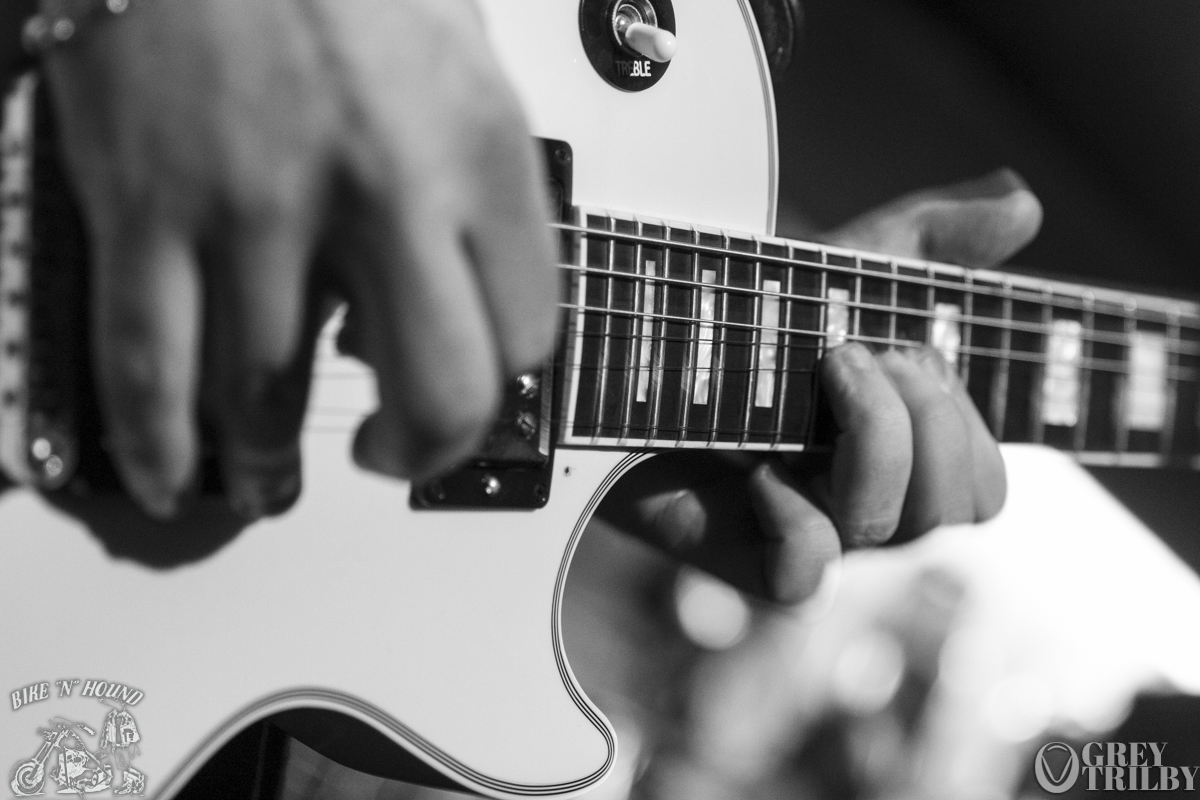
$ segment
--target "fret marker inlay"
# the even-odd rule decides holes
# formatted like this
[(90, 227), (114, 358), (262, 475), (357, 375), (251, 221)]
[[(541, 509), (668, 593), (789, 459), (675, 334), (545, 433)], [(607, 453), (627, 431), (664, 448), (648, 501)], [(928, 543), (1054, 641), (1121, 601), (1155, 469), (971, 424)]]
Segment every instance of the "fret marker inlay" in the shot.
[[(636, 401), (640, 403), (647, 402), (649, 394), (651, 367), (653, 344), (652, 335), (647, 331), (652, 331), (655, 306), (655, 284), (651, 281), (647, 281), (644, 286), (642, 310), (644, 314), (639, 323), (640, 338), (639, 366), (636, 393)], [(647, 260), (645, 266), (645, 274), (649, 279), (657, 276), (657, 265), (655, 261)]]
[(1047, 361), (1043, 376), (1042, 387), (1041, 419), (1044, 424), (1071, 427), (1079, 422), (1081, 384), (1080, 373), (1083, 355), (1081, 322), (1069, 319), (1053, 319), (1047, 343)]
[(849, 289), (834, 287), (828, 287), (827, 292), (826, 322), (825, 326), (826, 346), (830, 348), (840, 345), (846, 341), (850, 330), (850, 312), (848, 304), (852, 297)]
[[(763, 408), (772, 406), (775, 388), (775, 377), (780, 309), (779, 297), (764, 296), (762, 300), (761, 323), (764, 329), (761, 333), (758, 360), (758, 366), (754, 405)], [(776, 280), (763, 280), (762, 291), (780, 293), (783, 285)]]
[(962, 338), (959, 321), (961, 314), (961, 308), (957, 304), (949, 303), (936, 303), (934, 307), (934, 316), (931, 333), (931, 345), (937, 349), (951, 366), (956, 366), (962, 343)]
[[(715, 318), (716, 294), (714, 288), (701, 288), (700, 319), (709, 323), (699, 325), (696, 370), (693, 398), (693, 404), (704, 405), (708, 404), (709, 388), (710, 383), (714, 328), (711, 323)], [(716, 270), (702, 270), (701, 282), (705, 284), (714, 284), (717, 279)]]
[(1124, 404), (1124, 423), (1128, 429), (1143, 431), (1161, 431), (1165, 425), (1167, 405), (1167, 380), (1168, 362), (1166, 340), (1162, 334), (1134, 331), (1129, 352), (1130, 368)]

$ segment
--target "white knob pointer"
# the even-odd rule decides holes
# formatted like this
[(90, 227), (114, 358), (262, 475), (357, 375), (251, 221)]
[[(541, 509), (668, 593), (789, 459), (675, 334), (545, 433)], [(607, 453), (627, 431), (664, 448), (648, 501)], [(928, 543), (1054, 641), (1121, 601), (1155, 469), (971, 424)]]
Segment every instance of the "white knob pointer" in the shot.
[(627, 26), (624, 31), (624, 43), (633, 50), (656, 62), (668, 62), (673, 58), (676, 52), (676, 39), (670, 32), (644, 23), (636, 22)]

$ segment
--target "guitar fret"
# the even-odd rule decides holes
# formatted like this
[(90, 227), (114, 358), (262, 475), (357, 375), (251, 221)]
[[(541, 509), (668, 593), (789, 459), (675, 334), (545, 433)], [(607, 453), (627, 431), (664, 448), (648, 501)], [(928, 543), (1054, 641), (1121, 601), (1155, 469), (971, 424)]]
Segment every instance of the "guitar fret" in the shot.
[[(818, 330), (828, 333), (829, 327), (830, 303), (822, 303), (819, 307), (819, 325)], [(820, 298), (829, 299), (829, 273), (825, 270), (821, 270), (819, 279), (820, 283)], [(818, 357), (823, 358), (830, 343), (828, 337), (822, 337), (818, 344)], [(828, 257), (826, 251), (820, 250), (821, 264), (828, 264)]]
[[(649, 402), (651, 391), (651, 374), (654, 350), (653, 328), (654, 324), (650, 316), (645, 316), (641, 321), (638, 340), (638, 367), (636, 387), (636, 402), (640, 403)], [(655, 283), (648, 279), (640, 288), (641, 296), (638, 304), (646, 315), (655, 314)], [(656, 261), (651, 260), (642, 261), (639, 251), (639, 263), (643, 264), (643, 274), (648, 278), (655, 278), (657, 271)], [(646, 326), (650, 326), (650, 334), (646, 333)]]
[(857, 308), (854, 321), (848, 326), (848, 334), (857, 326), (856, 335), (891, 341), (895, 339), (894, 322), (896, 304), (894, 300), (896, 283), (890, 273), (890, 265), (885, 262), (856, 257), (854, 262), (860, 273), (856, 278), (855, 292), (859, 295), (852, 305), (862, 304), (873, 308)]
[(1159, 453), (1162, 448), (1170, 401), (1172, 375), (1168, 350), (1168, 326), (1140, 321), (1135, 316), (1130, 337), (1129, 364), (1125, 388), (1124, 409), (1124, 423), (1127, 430), (1127, 451), (1139, 453)]
[[(632, 368), (639, 360), (639, 346), (646, 324), (652, 321), (651, 317), (630, 317), (630, 332), (627, 351), (625, 355), (625, 368), (622, 373), (622, 385), (619, 441), (626, 441), (630, 436), (635, 399), (636, 381), (637, 372)], [(645, 287), (644, 281), (635, 281), (632, 288), (632, 311), (642, 310)], [(634, 244), (633, 274), (638, 275), (642, 274), (642, 243)], [(639, 220), (634, 223), (638, 236), (643, 234), (643, 226)]]
[[(894, 279), (889, 282), (889, 303), (891, 309), (888, 315), (888, 337), (892, 342), (896, 341), (898, 337), (897, 328), (897, 309), (899, 305), (898, 286), (898, 282)], [(889, 268), (894, 278), (899, 272), (899, 267), (895, 260), (889, 261)], [(889, 345), (889, 349), (894, 349), (894, 345)]]
[[(783, 341), (782, 361), (778, 384), (778, 390), (771, 441), (772, 446), (777, 447), (781, 444), (784, 428), (785, 401), (790, 390), (789, 381), (793, 333), (784, 333), (782, 337)], [(794, 327), (792, 301), (787, 301), (783, 303), (784, 313), (784, 328), (790, 332)], [(796, 267), (792, 266), (787, 269), (787, 294), (792, 297), (796, 295), (795, 281)], [(795, 247), (789, 243), (785, 248), (789, 260), (795, 260)], [(824, 283), (822, 278), (821, 295), (824, 296)]]
[[(614, 314), (604, 314), (603, 331), (600, 348), (600, 361), (598, 367), (598, 379), (596, 387), (595, 414), (593, 441), (597, 441), (602, 434), (605, 399), (607, 395), (607, 389), (611, 344), (611, 337)], [(612, 309), (613, 281), (611, 277), (603, 278), (604, 291), (604, 309)], [(605, 261), (606, 271), (611, 275), (613, 271), (614, 253), (614, 242), (608, 241), (605, 248)], [(611, 230), (615, 221), (610, 217), (605, 221)]]
[(861, 319), (862, 311), (858, 304), (862, 304), (862, 266), (861, 259), (858, 255), (854, 255), (853, 262), (857, 273), (854, 277), (854, 300), (856, 305), (852, 312), (853, 316), (853, 320), (852, 329), (855, 336), (861, 335)]
[[(1046, 301), (1041, 309), (1041, 321), (1045, 329), (1051, 331), (1050, 335), (1044, 338), (1047, 344), (1043, 349), (1049, 363), (1035, 366), (1033, 384), (1035, 388), (1031, 393), (1030, 440), (1034, 443), (1042, 444), (1045, 437), (1046, 391), (1047, 381), (1053, 362), (1050, 343), (1054, 336), (1054, 322), (1052, 301), (1052, 294), (1047, 290), (1044, 295)], [(1069, 377), (1064, 373), (1065, 382), (1071, 386), (1068, 392), (1077, 394), (1078, 374), (1072, 373)], [(1072, 406), (1076, 403), (1069, 400), (1068, 403)], [(1062, 328), (1062, 332), (1066, 332), (1067, 328)], [(1076, 337), (1079, 331), (1075, 331)]]
[(709, 287), (717, 283), (716, 270), (700, 270), (700, 281), (707, 285), (699, 290), (699, 319), (704, 321), (697, 326), (697, 342), (696, 373), (693, 391), (692, 404), (708, 406), (712, 380), (717, 296), (715, 289)]
[[(990, 412), (993, 433), (999, 440), (1004, 438), (1007, 407), (1007, 398), (1011, 356), (1011, 329), (1006, 325), (1000, 332), (1000, 353), (992, 392)], [(1012, 312), (1011, 283), (1006, 281), (1003, 286), (1006, 295), (1001, 299), (1002, 311), (1002, 319), (1006, 322), (1012, 321)]]
[(1179, 367), (1180, 324), (1176, 315), (1167, 325), (1167, 340), (1169, 344), (1167, 358), (1168, 368), (1166, 404), (1163, 428), (1160, 433), (1159, 454), (1165, 459), (1169, 459), (1174, 438), (1175, 420), (1178, 398), (1179, 380), (1177, 376)]
[[(712, 375), (715, 379), (709, 429), (709, 443), (715, 443), (718, 437), (725, 385), (728, 327), (723, 324), (715, 325), (713, 349), (714, 355), (714, 371)], [(729, 313), (730, 292), (719, 292), (720, 323), (730, 322)], [(720, 285), (727, 288), (730, 286), (730, 257), (722, 259)], [(722, 245), (725, 250), (729, 250), (730, 242), (728, 235), (722, 235)]]
[(1089, 412), (1091, 403), (1092, 369), (1088, 365), (1093, 357), (1092, 336), (1095, 330), (1094, 307), (1094, 298), (1085, 297), (1085, 305), (1081, 321), (1081, 362), (1078, 413), (1071, 446), (1077, 451), (1084, 451), (1087, 438), (1087, 434), (1090, 418)]
[[(1174, 437), (1172, 455), (1175, 462), (1184, 459), (1194, 468), (1200, 468), (1200, 381), (1194, 379), (1187, 381), (1181, 381), (1177, 384), (1176, 423), (1173, 429)], [(1180, 370), (1196, 369), (1200, 368), (1200, 357), (1183, 352), (1178, 357)], [(1195, 343), (1200, 342), (1200, 330), (1194, 328), (1186, 328), (1181, 325), (1179, 329), (1181, 344)]]
[[(827, 341), (821, 336), (824, 304), (814, 307), (808, 304), (789, 303), (798, 322), (793, 322), (793, 329), (813, 331), (813, 336), (790, 335), (789, 348), (791, 353), (788, 371), (789, 388), (784, 419), (787, 423), (783, 430), (793, 430), (799, 433), (802, 446), (827, 444), (830, 437), (821, 442), (820, 436), (829, 430), (819, 428), (817, 411), (821, 393), (819, 365)], [(825, 298), (825, 270), (802, 272), (793, 267), (790, 276), (793, 296), (804, 293), (795, 284), (808, 285), (808, 295)], [(790, 254), (811, 252), (807, 259), (809, 263), (823, 263), (827, 258), (819, 251), (808, 251), (789, 245)], [(810, 325), (802, 324), (806, 319)]]
[[(1121, 384), (1116, 373), (1092, 369), (1089, 375), (1088, 414), (1089, 423), (1085, 438), (1084, 452), (1116, 452), (1117, 425), (1121, 411), (1119, 407)], [(1123, 364), (1127, 361), (1127, 348), (1124, 342), (1125, 321), (1121, 315), (1121, 309), (1109, 303), (1093, 304), (1092, 323), (1095, 330), (1111, 335), (1119, 334), (1122, 344), (1107, 340), (1095, 339), (1086, 343), (1092, 360)]]
[[(937, 319), (937, 313), (936, 290), (933, 282), (936, 278), (936, 274), (931, 264), (927, 269), (927, 275), (930, 280), (930, 284), (926, 290), (926, 310), (929, 315), (928, 319)], [(933, 344), (933, 325), (927, 322), (925, 325), (925, 331), (926, 335), (922, 340), (927, 344)]]
[[(581, 311), (576, 314), (577, 333), (573, 358), (576, 370), (572, 378), (570, 413), (572, 435), (584, 437), (589, 441), (594, 441), (599, 437), (602, 402), (601, 378), (605, 372), (601, 369), (602, 355), (607, 339), (605, 334), (609, 321), (607, 314)], [(583, 308), (601, 308), (607, 295), (607, 279), (595, 275), (579, 274), (577, 295)], [(608, 263), (609, 242), (604, 238), (585, 237), (580, 241), (579, 254), (580, 263), (592, 267), (605, 267)], [(607, 226), (607, 218), (580, 212), (580, 221), (584, 227)]]
[[(686, 441), (691, 413), (691, 389), (695, 372), (696, 356), (698, 348), (699, 326), (694, 323), (688, 326), (688, 340), (684, 368), (681, 374), (680, 418), (678, 436), (678, 442)], [(690, 289), (687, 294), (691, 309), (690, 318), (694, 320), (699, 319), (700, 293), (698, 289)], [(688, 255), (691, 280), (694, 285), (700, 284), (699, 254)], [(690, 238), (693, 243), (699, 244), (699, 232), (693, 227), (690, 232)]]
[[(659, 332), (655, 340), (652, 355), (652, 361), (655, 370), (652, 382), (651, 410), (647, 435), (648, 442), (659, 438), (660, 418), (665, 380), (666, 323), (659, 321), (654, 328)], [(666, 275), (666, 267), (670, 251), (665, 247), (661, 252), (662, 274)], [(666, 313), (667, 305), (666, 298), (667, 288), (664, 284), (662, 291), (661, 310)]]
[[(567, 410), (564, 431), (568, 440), (574, 437), (578, 431), (577, 420), (577, 413), (583, 375), (583, 352), (586, 342), (585, 333), (586, 329), (585, 312), (577, 310), (572, 313), (572, 318), (574, 335), (568, 337), (569, 352), (568, 357), (569, 368), (567, 378), (568, 385), (566, 406)], [(580, 307), (585, 306), (588, 277), (587, 273), (581, 271), (572, 275), (577, 303)], [(587, 257), (588, 239), (580, 237), (579, 246), (572, 251), (578, 255), (575, 260), (581, 266), (587, 266)], [(582, 226), (585, 222), (583, 211), (576, 211), (575, 221)]]
[[(973, 324), (965, 321), (960, 328), (960, 341), (961, 351), (958, 355), (959, 373), (963, 386), (967, 387), (970, 383), (972, 358), (971, 353), (973, 345)], [(964, 293), (962, 311), (966, 319), (973, 319), (975, 315), (974, 307), (973, 280), (972, 274), (968, 272), (964, 277)]]
[(1035, 441), (1072, 451), (1086, 463), (1200, 463), (1200, 308), (1193, 304), (981, 270), (878, 257), (847, 250), (691, 227), (677, 227), (607, 212), (579, 213), (579, 227), (562, 226), (575, 242), (564, 368), (564, 444), (793, 449), (832, 441), (829, 415), (817, 413), (819, 361), (829, 349), (852, 339), (875, 349), (931, 345), (955, 368), (998, 437), (1005, 441)]
[(723, 320), (719, 353), (719, 372), (717, 376), (714, 433), (717, 441), (744, 444), (748, 437), (759, 346), (763, 333), (758, 310), (767, 299), (758, 294), (761, 289), (755, 277), (760, 264), (754, 259), (756, 244), (751, 238), (732, 237), (727, 240), (731, 253), (723, 266), (725, 277), (721, 304)]
[(1129, 442), (1129, 431), (1128, 422), (1130, 414), (1130, 384), (1134, 355), (1134, 336), (1136, 332), (1136, 321), (1133, 316), (1136, 310), (1136, 306), (1132, 307), (1128, 303), (1124, 305), (1123, 327), (1126, 341), (1125, 356), (1127, 371), (1118, 382), (1118, 387), (1115, 448), (1115, 452), (1119, 454), (1127, 451)]
[[(775, 329), (780, 325), (780, 301), (778, 297), (763, 297), (756, 305), (756, 313), (764, 329), (756, 338), (755, 359), (754, 369), (756, 377), (752, 387), (753, 401), (747, 400), (747, 427), (751, 407), (770, 408), (775, 405), (776, 370), (778, 359), (779, 332)], [(763, 277), (760, 270), (756, 282), (766, 291), (778, 293), (783, 289), (779, 280), (769, 280)]]
[[(746, 444), (750, 437), (752, 409), (760, 403), (769, 407), (772, 401), (773, 387), (765, 390), (763, 364), (766, 359), (767, 337), (771, 337), (772, 343), (779, 336), (776, 331), (765, 331), (766, 327), (778, 327), (778, 300), (755, 294), (751, 301), (751, 320), (758, 326), (751, 331), (750, 359), (750, 369), (743, 399), (743, 411), (738, 439), (739, 446)], [(753, 262), (752, 285), (757, 290), (765, 290), (761, 260), (757, 259)], [(766, 306), (772, 302), (775, 308), (775, 321), (769, 323), (765, 315)], [(768, 373), (774, 382), (774, 354), (772, 348)], [(761, 255), (762, 243), (756, 238), (754, 242), (754, 255)]]

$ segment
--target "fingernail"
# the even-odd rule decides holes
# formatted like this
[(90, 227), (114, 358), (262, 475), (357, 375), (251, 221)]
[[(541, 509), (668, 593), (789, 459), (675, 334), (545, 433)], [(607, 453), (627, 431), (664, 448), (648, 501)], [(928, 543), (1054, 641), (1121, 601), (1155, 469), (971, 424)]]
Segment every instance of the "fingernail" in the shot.
[(837, 354), (846, 365), (861, 369), (867, 369), (875, 357), (867, 347), (860, 343), (853, 342), (842, 345), (833, 352)]
[(953, 370), (942, 354), (933, 347), (925, 346), (917, 350), (917, 361), (926, 372), (936, 377), (939, 386), (945, 391), (949, 391), (953, 388), (955, 377)]
[(147, 515), (157, 520), (166, 521), (174, 518), (178, 512), (178, 503), (175, 497), (167, 493), (139, 493), (137, 499)]
[(230, 507), (239, 516), (249, 521), (280, 514), (289, 509), (299, 498), (301, 487), (300, 453), (297, 447), (285, 447), (271, 452), (239, 447), (225, 455), (225, 477)]
[(154, 471), (128, 465), (124, 465), (120, 470), (128, 493), (149, 517), (162, 521), (174, 518), (178, 512), (178, 493), (161, 480)]

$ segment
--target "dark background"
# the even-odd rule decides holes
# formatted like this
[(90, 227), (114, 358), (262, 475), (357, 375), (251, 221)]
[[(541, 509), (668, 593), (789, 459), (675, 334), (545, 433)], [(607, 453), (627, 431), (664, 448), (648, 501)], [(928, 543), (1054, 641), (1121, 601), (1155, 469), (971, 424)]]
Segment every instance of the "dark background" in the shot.
[[(829, 228), (889, 199), (920, 188), (964, 180), (1007, 165), (1022, 175), (1044, 204), (1045, 216), (1041, 235), (1013, 260), (1020, 266), (1090, 282), (1126, 285), (1164, 294), (1200, 297), (1200, 4), (1190, 0), (954, 0), (803, 0), (803, 21), (790, 69), (775, 83), (780, 147), (780, 233), (797, 237)], [(1091, 471), (1194, 567), (1200, 570), (1200, 476), (1193, 472), (1104, 468)]]

